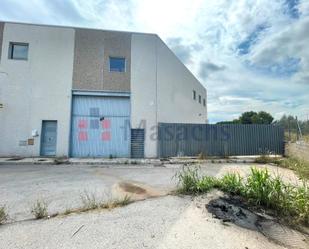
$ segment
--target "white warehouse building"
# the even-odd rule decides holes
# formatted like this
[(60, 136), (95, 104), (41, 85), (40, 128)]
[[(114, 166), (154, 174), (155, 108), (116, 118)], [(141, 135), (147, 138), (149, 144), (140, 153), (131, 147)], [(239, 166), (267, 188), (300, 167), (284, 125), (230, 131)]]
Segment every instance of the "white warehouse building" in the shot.
[(158, 123), (207, 123), (207, 108), (206, 89), (181, 62), (158, 36), (154, 34), (123, 32), (67, 27), (0, 22), (0, 119), (1, 123), (0, 136), (0, 156), (18, 156), (22, 157), (39, 156), (100, 157), (158, 157)]

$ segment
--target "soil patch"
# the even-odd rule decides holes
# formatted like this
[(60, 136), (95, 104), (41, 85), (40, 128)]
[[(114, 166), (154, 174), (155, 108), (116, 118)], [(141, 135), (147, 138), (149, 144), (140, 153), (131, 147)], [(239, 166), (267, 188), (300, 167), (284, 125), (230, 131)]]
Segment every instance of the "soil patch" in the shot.
[(123, 191), (136, 194), (145, 194), (146, 192), (147, 191), (143, 188), (132, 183), (126, 182), (122, 182), (118, 184), (120, 185), (119, 186)]
[(114, 198), (119, 199), (126, 197), (124, 196), (130, 197), (131, 200), (143, 200), (148, 198), (162, 196), (167, 194), (167, 192), (165, 191), (160, 190), (147, 185), (139, 182), (129, 181), (123, 181), (116, 183), (112, 188), (112, 194)]

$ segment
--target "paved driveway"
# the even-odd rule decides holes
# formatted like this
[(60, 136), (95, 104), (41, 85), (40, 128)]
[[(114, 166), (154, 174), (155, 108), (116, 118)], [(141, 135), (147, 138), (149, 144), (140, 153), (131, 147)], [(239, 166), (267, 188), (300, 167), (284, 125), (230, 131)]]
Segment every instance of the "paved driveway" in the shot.
[[(32, 218), (30, 211), (32, 205), (38, 199), (44, 199), (48, 204), (49, 213), (64, 212), (67, 208), (81, 207), (81, 200), (80, 196), (85, 192), (89, 194), (94, 194), (98, 199), (105, 200), (109, 200), (117, 197), (117, 192), (113, 191), (116, 185), (122, 182), (131, 182), (140, 184), (145, 187), (162, 194), (166, 193), (176, 187), (176, 181), (173, 177), (182, 165), (165, 165), (165, 167), (157, 167), (149, 165), (124, 165), (120, 166), (114, 165), (109, 167), (105, 166), (87, 165), (22, 165), (0, 165), (0, 205), (6, 205), (9, 212), (10, 218), (14, 221)], [(204, 174), (218, 176), (231, 171), (236, 171), (244, 175), (249, 173), (252, 164), (206, 164), (200, 166)], [(288, 170), (281, 169), (276, 167), (268, 166), (275, 174), (280, 173), (288, 180), (293, 182), (297, 181), (295, 175)]]

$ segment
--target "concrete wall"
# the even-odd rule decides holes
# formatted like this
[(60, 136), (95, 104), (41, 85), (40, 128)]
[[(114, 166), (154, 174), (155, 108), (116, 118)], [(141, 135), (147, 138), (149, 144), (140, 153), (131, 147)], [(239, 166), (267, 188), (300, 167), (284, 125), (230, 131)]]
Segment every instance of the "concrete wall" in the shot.
[(0, 60), (1, 62), (2, 48), (1, 50), (3, 43), (3, 38), (4, 24), (3, 22), (0, 22)]
[(41, 133), (41, 128), (42, 120), (58, 120), (57, 149), (57, 156), (68, 155), (70, 122), (71, 93), (73, 65), (74, 39), (74, 30), (69, 28), (63, 28), (29, 25), (14, 24), (6, 23), (4, 30), (4, 36), (2, 50), (2, 55), (8, 55), (9, 41), (29, 43), (28, 61), (16, 60), (9, 60), (7, 56), (2, 56), (0, 67), (0, 97), (0, 103), (3, 103), (4, 108), (0, 109), (0, 117), (1, 123), (0, 136), (1, 140), (0, 147), (0, 156), (38, 156), (40, 152), (40, 136), (36, 138), (33, 146), (20, 146), (24, 141), (31, 137), (32, 130), (36, 129)]
[[(130, 80), (131, 58), (131, 34), (118, 32), (96, 30), (76, 29), (75, 42), (74, 64), (73, 83), (73, 88), (80, 90), (94, 90), (101, 91), (99, 90), (116, 91), (130, 91)], [(109, 56), (114, 57), (126, 57), (126, 72), (109, 72)]]
[[(206, 98), (206, 90), (199, 82), (162, 41), (157, 35), (136, 34), (132, 34), (131, 51), (131, 112), (132, 128), (139, 128), (145, 119), (146, 121), (145, 152), (146, 157), (157, 157), (157, 125), (159, 122), (180, 123), (206, 123), (207, 117), (207, 105), (203, 107), (203, 99)], [(193, 89), (197, 95), (197, 99), (193, 101), (192, 94)], [(202, 98), (202, 103), (197, 102), (200, 94)]]

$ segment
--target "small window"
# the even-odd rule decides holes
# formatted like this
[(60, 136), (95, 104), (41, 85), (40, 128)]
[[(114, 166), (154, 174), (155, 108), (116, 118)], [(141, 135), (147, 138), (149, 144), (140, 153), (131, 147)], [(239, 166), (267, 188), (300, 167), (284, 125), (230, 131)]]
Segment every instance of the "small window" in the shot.
[(28, 58), (28, 52), (29, 44), (25, 43), (20, 43), (10, 42), (9, 49), (9, 59), (20, 60), (27, 60)]
[(201, 103), (201, 95), (199, 95), (199, 103)]
[(95, 107), (91, 107), (89, 110), (90, 114), (90, 116), (94, 117), (98, 117), (100, 114), (99, 115), (100, 111), (99, 108)]
[(196, 92), (197, 91), (193, 90), (193, 100), (196, 100)]
[(203, 106), (206, 106), (206, 101), (207, 100), (203, 99)]
[(111, 57), (109, 59), (110, 68), (110, 72), (125, 72), (125, 58), (121, 58)]

